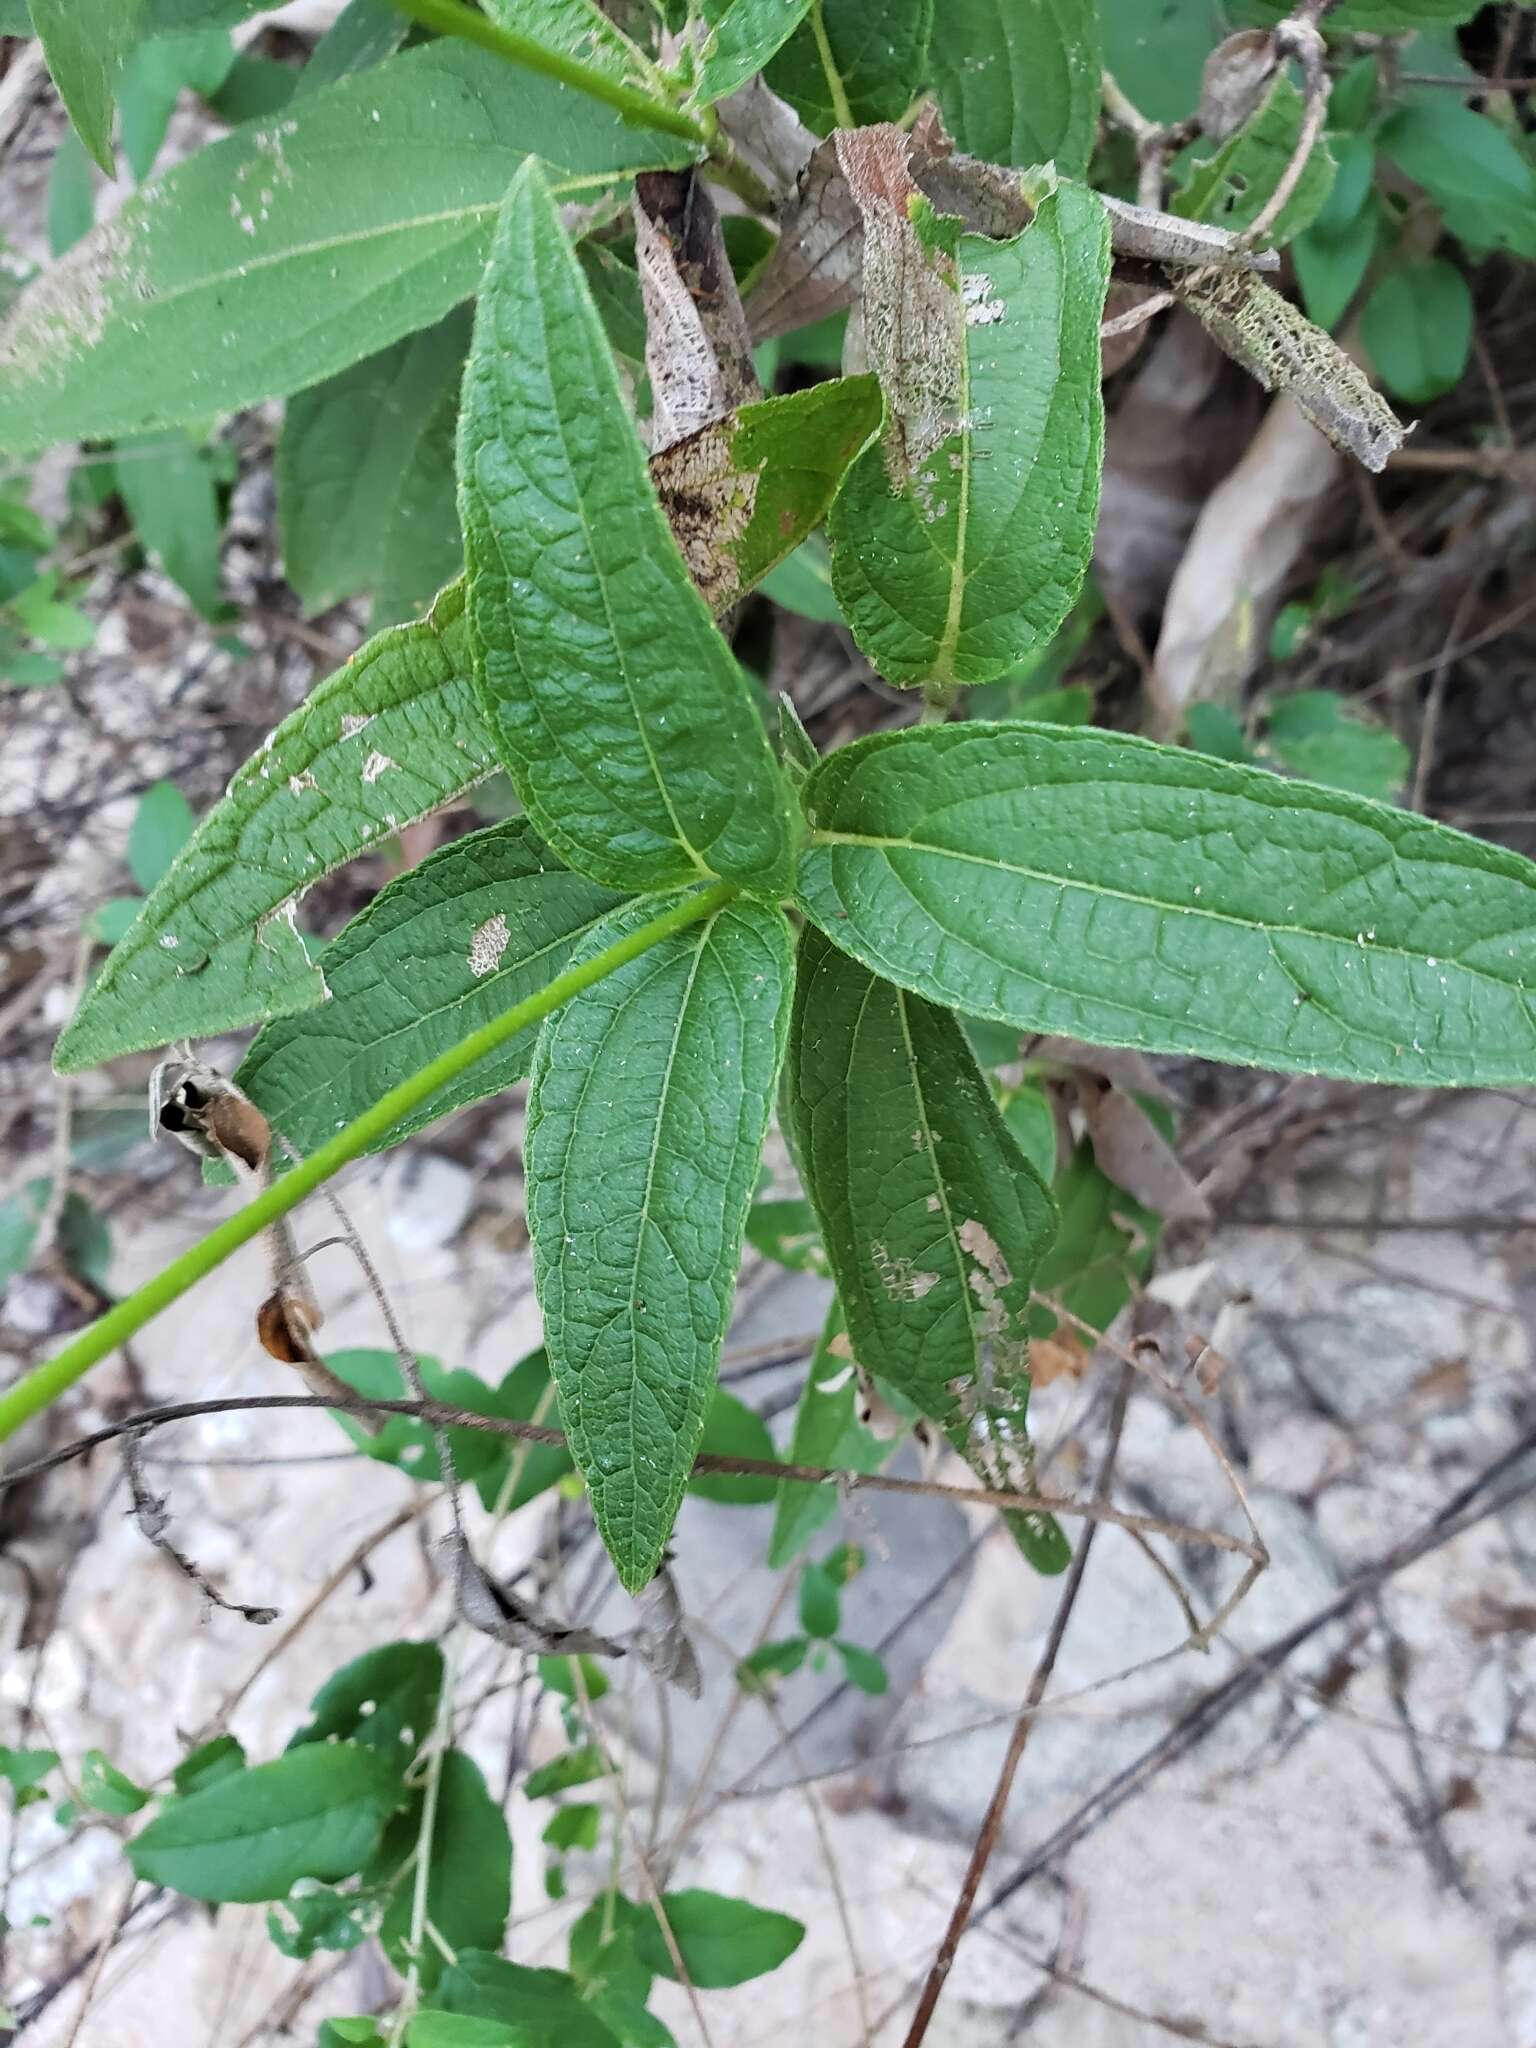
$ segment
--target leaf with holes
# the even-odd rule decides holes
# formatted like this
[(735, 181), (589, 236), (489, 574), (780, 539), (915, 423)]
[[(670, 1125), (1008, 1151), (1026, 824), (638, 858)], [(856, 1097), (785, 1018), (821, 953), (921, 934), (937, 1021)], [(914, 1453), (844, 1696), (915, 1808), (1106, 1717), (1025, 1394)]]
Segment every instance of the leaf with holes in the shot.
[(311, 94), (205, 148), (146, 187), (30, 286), (0, 332), (0, 447), (22, 453), (64, 439), (110, 437), (200, 418), (302, 388), (436, 320), (475, 289), (507, 180), (532, 151), (588, 184), (636, 168), (688, 160), (688, 147), (632, 126), (595, 102), (461, 42), (438, 40)]
[[(1278, 73), (1255, 111), (1212, 155), (1195, 161), (1171, 208), (1176, 214), (1239, 233), (1255, 221), (1286, 174), (1302, 131), (1306, 102), (1284, 72)], [(1320, 138), (1309, 154), (1297, 184), (1261, 243), (1265, 247), (1288, 242), (1311, 225), (1323, 208), (1334, 181), (1335, 165), (1326, 143)]]
[(653, 490), (602, 327), (544, 179), (528, 165), (508, 193), (479, 306), (461, 416), (459, 467), (476, 677), (489, 719), (527, 811), (550, 845), (574, 867), (616, 887), (663, 887), (715, 873), (767, 894), (782, 893), (790, 849), (786, 793), (745, 680), (688, 576)]
[(956, 425), (925, 431), (913, 462), (895, 458), (894, 434), (856, 459), (835, 502), (829, 524), (834, 592), (861, 648), (886, 678), (899, 683), (981, 683), (1006, 673), (1051, 638), (1075, 602), (1089, 563), (1097, 513), (1103, 442), (1098, 330), (1108, 275), (1109, 241), (1103, 203), (1084, 188), (1062, 185), (1042, 196), (1034, 222), (1010, 242), (965, 235), (959, 239), (955, 284), (961, 316), (952, 400)]
[(1339, 792), (1105, 732), (970, 724), (874, 736), (838, 751), (811, 775), (804, 798), (814, 834), (800, 869), (800, 903), (836, 946), (931, 1000), (1034, 1030), (1116, 1045), (1403, 1085), (1526, 1085), (1536, 1078), (1536, 864), (1440, 825)]
[[(597, 1525), (627, 1587), (643, 1586), (658, 1565), (702, 1436), (730, 1305), (738, 1256), (782, 1053), (792, 967), (785, 921), (778, 911), (737, 902), (656, 947), (574, 999), (547, 1020), (536, 1055), (526, 1141), (530, 1224), (548, 1348), (572, 1455), (588, 1486)], [(590, 957), (656, 913), (653, 902), (620, 910), (588, 939), (576, 958)]]

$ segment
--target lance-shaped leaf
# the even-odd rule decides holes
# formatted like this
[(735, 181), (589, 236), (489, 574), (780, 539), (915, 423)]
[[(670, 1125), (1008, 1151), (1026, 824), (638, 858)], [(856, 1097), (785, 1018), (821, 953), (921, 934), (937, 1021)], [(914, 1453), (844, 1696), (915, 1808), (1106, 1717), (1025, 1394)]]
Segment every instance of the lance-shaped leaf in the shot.
[(461, 413), (459, 469), (476, 679), (499, 746), (534, 825), (567, 863), (617, 887), (663, 887), (714, 873), (766, 894), (781, 894), (788, 874), (789, 822), (785, 790), (745, 680), (689, 577), (650, 481), (597, 312), (541, 174), (529, 164), (508, 192), (479, 306)]
[[(968, 235), (959, 238), (949, 325), (918, 332), (906, 316), (918, 237), (904, 213), (883, 231), (899, 252), (889, 272), (874, 241), (874, 213), (866, 210), (865, 325), (886, 392), (890, 422), (883, 451), (871, 447), (851, 466), (829, 522), (834, 592), (862, 649), (885, 677), (900, 683), (975, 683), (999, 677), (1052, 637), (1076, 598), (1091, 555), (1104, 447), (1098, 333), (1108, 276), (1109, 240), (1103, 205), (1085, 188), (1063, 185), (1041, 198), (1032, 224), (1006, 243)], [(877, 322), (893, 365), (887, 369), (877, 351)]]
[(835, 379), (743, 407), (651, 457), (650, 473), (692, 576), (713, 612), (722, 613), (787, 557), (825, 516), (849, 463), (877, 429), (881, 411), (878, 385), (872, 376)]
[(435, 595), (457, 572), (461, 559), (454, 475), (454, 447), (459, 388), (472, 325), (468, 308), (457, 308), (443, 320), (294, 397), (288, 406), (277, 454), (276, 477), (285, 574), (312, 613), (365, 589), (375, 592), (377, 623), (389, 623)]
[(78, 136), (109, 178), (114, 174), (111, 139), (115, 91), (123, 64), (139, 32), (142, 0), (30, 0), (30, 18), (51, 74)]
[[(572, 1454), (589, 1487), (596, 1523), (627, 1587), (648, 1581), (661, 1557), (702, 1436), (784, 1040), (792, 966), (785, 920), (777, 911), (738, 901), (647, 952), (552, 1015), (538, 1044), (527, 1128), (529, 1216), (548, 1351)], [(586, 942), (579, 959), (601, 950), (655, 913), (655, 901), (620, 910)]]
[[(1275, 77), (1257, 108), (1212, 156), (1195, 161), (1172, 207), (1177, 214), (1240, 232), (1256, 219), (1286, 173), (1301, 133), (1305, 110), (1302, 94), (1282, 72)], [(1267, 235), (1266, 243), (1286, 243), (1310, 226), (1323, 207), (1333, 183), (1336, 163), (1321, 138), (1310, 153), (1296, 186)]]
[(804, 794), (814, 838), (801, 863), (800, 901), (834, 943), (900, 984), (972, 1014), (1099, 1043), (1404, 1085), (1525, 1085), (1536, 1079), (1536, 864), (1389, 806), (1133, 738), (1083, 730), (969, 724), (874, 736), (837, 752), (812, 773)]
[[(237, 1076), (281, 1136), (304, 1156), (401, 1079), (559, 974), (584, 936), (623, 899), (560, 865), (521, 818), (456, 840), (390, 883), (320, 956), (330, 1001), (303, 1014), (274, 1021), (259, 1034)], [(456, 1108), (499, 1092), (527, 1075), (536, 1031), (532, 1026), (475, 1066), (395, 1128), (382, 1143), (392, 1145)]]
[(824, 135), (829, 129), (900, 119), (927, 78), (934, 0), (908, 0), (894, 8), (885, 0), (819, 0), (817, 24), (802, 24), (767, 68), (767, 83), (812, 127)]
[(961, 148), (990, 162), (1024, 166), (1054, 161), (1060, 171), (1074, 173), (1085, 170), (1095, 139), (1102, 80), (1097, 0), (946, 0), (938, 14), (931, 54), (931, 82), (947, 122)]
[(701, 0), (697, 29), (699, 97), (706, 102), (723, 98), (748, 82), (788, 40), (807, 13), (812, 0)]
[(603, 106), (465, 43), (441, 40), (392, 58), (363, 74), (309, 94), (275, 117), (240, 128), (144, 188), (29, 288), (0, 333), (0, 446), (20, 451), (75, 437), (113, 436), (202, 417), (305, 387), (440, 317), (475, 290), (506, 183), (531, 151), (587, 179), (687, 159), (687, 147), (629, 125)]
[(307, 1008), (325, 999), (326, 984), (294, 922), (295, 906), (305, 891), (329, 872), (490, 773), (496, 759), (469, 681), (462, 590), (446, 591), (428, 619), (376, 636), (293, 712), (234, 778), (228, 794), (203, 820), (93, 984), (55, 1051), (61, 1072), (92, 1065), (126, 1051), (237, 1028)]

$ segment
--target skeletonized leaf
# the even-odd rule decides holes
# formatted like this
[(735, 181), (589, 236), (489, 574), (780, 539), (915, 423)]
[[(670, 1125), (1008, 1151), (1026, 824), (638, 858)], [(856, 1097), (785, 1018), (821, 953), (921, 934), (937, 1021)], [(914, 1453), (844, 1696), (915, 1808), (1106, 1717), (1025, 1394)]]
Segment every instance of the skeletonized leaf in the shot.
[[(802, 941), (786, 1077), (786, 1097), (800, 1166), (820, 1221), (856, 1359), (942, 1426), (972, 1463), (1005, 1486), (1012, 1461), (1027, 1485), (1028, 1312), (1033, 1275), (1055, 1236), (1052, 1199), (1010, 1134), (954, 1015), (881, 979), (811, 930)], [(1043, 1518), (1028, 1517), (1041, 1550), (1060, 1545)]]
[(285, 573), (311, 613), (368, 588), (384, 613), (408, 614), (415, 603), (431, 598), (455, 574), (461, 560), (453, 468), (458, 392), (471, 328), (468, 308), (457, 308), (442, 321), (291, 399), (278, 448), (276, 476)]
[(746, 321), (715, 208), (706, 185), (690, 173), (652, 173), (637, 179), (634, 202), (637, 267), (646, 321), (645, 363), (654, 401), (650, 446), (655, 453), (720, 419), (735, 405), (761, 398)]
[[(515, 819), (450, 843), (390, 883), (325, 950), (319, 962), (331, 999), (298, 1015), (273, 1021), (261, 1032), (239, 1069), (238, 1082), (303, 1157), (382, 1095), (396, 1081), (559, 974), (582, 938), (623, 899), (563, 866), (542, 846), (526, 819)], [(498, 1092), (526, 1076), (536, 1030), (530, 1026), (389, 1132), (382, 1150), (453, 1110)]]
[(784, 560), (823, 519), (848, 464), (880, 424), (880, 402), (877, 382), (868, 376), (832, 380), (740, 408), (727, 418), (669, 446), (651, 459), (650, 474), (691, 574), (713, 612), (720, 614)]
[[(885, 381), (888, 402), (907, 414), (906, 433), (888, 432), (885, 450), (867, 449), (851, 467), (829, 518), (834, 591), (860, 646), (885, 676), (900, 683), (987, 681), (1005, 673), (1054, 634), (1075, 599), (1091, 555), (1104, 445), (1098, 331), (1108, 274), (1109, 246), (1104, 209), (1086, 188), (1063, 185), (1040, 198), (1033, 223), (1008, 243), (964, 235), (958, 244), (957, 293), (948, 294), (961, 322), (953, 410), (945, 417), (949, 381), (929, 357), (914, 383)], [(865, 320), (876, 362), (875, 321), (892, 323), (895, 350), (913, 360), (897, 301), (884, 297), (866, 251)], [(934, 411), (923, 414), (924, 391), (933, 396)]]
[(1536, 1076), (1536, 864), (1389, 806), (1140, 740), (1091, 730), (973, 724), (873, 736), (838, 751), (813, 772), (804, 795), (814, 838), (800, 865), (800, 902), (836, 946), (927, 998), (1028, 1029), (1295, 1071), (1412, 1085), (1524, 1085)]
[(380, 634), (315, 691), (236, 775), (224, 800), (209, 813), (112, 954), (56, 1048), (59, 1071), (72, 1071), (141, 1047), (228, 1030), (307, 1008), (325, 999), (325, 982), (294, 922), (294, 907), (304, 892), (329, 872), (488, 774), (497, 763), (469, 681), (461, 589), (445, 593), (427, 620)]
[(885, 0), (820, 0), (820, 38), (807, 23), (798, 28), (767, 68), (767, 84), (820, 134), (836, 127), (899, 120), (926, 81), (934, 13), (933, 0), (906, 0), (897, 8)]
[[(700, 1442), (729, 1311), (741, 1241), (782, 1053), (792, 966), (785, 923), (778, 911), (737, 902), (652, 949), (552, 1014), (539, 1041), (527, 1126), (529, 1216), (548, 1350), (572, 1454), (588, 1485), (597, 1525), (627, 1587), (643, 1586), (660, 1560)], [(621, 909), (590, 937), (578, 958), (599, 951), (656, 913), (655, 900)]]
[(1064, 174), (1084, 171), (1093, 147), (1101, 92), (1102, 65), (1096, 0), (947, 0), (937, 15), (931, 55), (931, 81), (947, 123), (962, 148), (988, 161), (1023, 166), (1053, 162)]
[(795, 192), (781, 212), (779, 241), (750, 295), (747, 309), (755, 342), (769, 339), (826, 317), (849, 303), (862, 258), (863, 232), (861, 216), (839, 162), (835, 139), (818, 146), (800, 173)]
[(29, 0), (32, 28), (41, 41), (45, 60), (78, 136), (109, 178), (114, 170), (111, 141), (115, 90), (125, 58), (139, 34), (142, 0)]
[(22, 451), (67, 438), (108, 437), (198, 418), (302, 388), (436, 320), (475, 289), (507, 180), (532, 151), (585, 178), (687, 159), (686, 146), (629, 125), (601, 105), (468, 44), (443, 38), (306, 96), (279, 114), (236, 130), (145, 187), (29, 287), (0, 333), (0, 447)]
[(499, 746), (534, 825), (569, 864), (617, 887), (663, 887), (714, 873), (766, 894), (781, 892), (789, 866), (789, 821), (784, 788), (744, 677), (689, 578), (650, 482), (601, 323), (544, 181), (530, 163), (507, 195), (480, 304), (461, 412), (460, 482), (476, 680)]
[(1355, 455), (1366, 468), (1379, 473), (1405, 437), (1400, 423), (1361, 369), (1328, 335), (1250, 271), (1211, 268), (1174, 281), (1174, 289), (1220, 346), (1267, 390), (1284, 390), (1304, 414), (1333, 444)]

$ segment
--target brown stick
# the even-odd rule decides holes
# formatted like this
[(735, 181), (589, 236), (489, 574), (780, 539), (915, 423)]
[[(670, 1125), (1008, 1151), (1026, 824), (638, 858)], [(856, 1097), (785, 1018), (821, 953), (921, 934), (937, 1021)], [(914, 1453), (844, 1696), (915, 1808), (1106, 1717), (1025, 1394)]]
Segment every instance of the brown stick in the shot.
[[(1090, 1522), (1073, 1557), (1051, 1627), (1014, 1726), (1000, 1772), (945, 1933), (931, 1967), (904, 2042), (904, 2048), (920, 2048), (968, 1924), (980, 1882), (991, 1857), (1039, 1705), (1054, 1667), (1083, 1579), (1097, 1526)], [(1132, 1382), (1130, 1368), (1122, 1367), (1111, 1414), (1108, 1445), (1095, 1489), (1095, 1501), (1102, 1502), (1110, 1486)]]

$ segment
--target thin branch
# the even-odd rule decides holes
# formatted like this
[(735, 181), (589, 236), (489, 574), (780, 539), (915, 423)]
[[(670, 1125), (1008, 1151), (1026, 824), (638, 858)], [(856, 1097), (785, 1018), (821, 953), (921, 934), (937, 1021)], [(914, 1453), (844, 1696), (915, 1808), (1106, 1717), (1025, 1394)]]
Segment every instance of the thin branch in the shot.
[[(1091, 1522), (1074, 1553), (1044, 1646), (1028, 1688), (947, 1927), (925, 1983), (903, 2048), (921, 2048), (971, 1914), (977, 1892), (993, 1851), (1034, 1722), (1034, 1711), (1044, 1696), (1080, 1589), (1097, 1530)], [(1096, 1501), (1108, 1497), (1132, 1384), (1131, 1371), (1123, 1367), (1114, 1398), (1106, 1449), (1095, 1490)]]
[(1303, 69), (1304, 112), (1296, 143), (1282, 175), (1256, 217), (1239, 238), (1247, 246), (1257, 245), (1273, 228), (1296, 191), (1321, 133), (1328, 105), (1329, 82), (1325, 66), (1326, 49), (1317, 21), (1333, 0), (1303, 0), (1293, 16), (1276, 27), (1273, 40), (1277, 56), (1296, 56)]
[(166, 1497), (155, 1493), (146, 1482), (141, 1469), (138, 1437), (130, 1434), (122, 1440), (123, 1465), (131, 1496), (133, 1515), (141, 1534), (155, 1548), (214, 1605), (238, 1615), (254, 1626), (266, 1626), (278, 1618), (278, 1609), (267, 1606), (253, 1606), (226, 1598), (210, 1581), (191, 1557), (177, 1547), (169, 1534), (169, 1517)]

